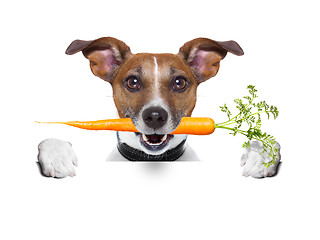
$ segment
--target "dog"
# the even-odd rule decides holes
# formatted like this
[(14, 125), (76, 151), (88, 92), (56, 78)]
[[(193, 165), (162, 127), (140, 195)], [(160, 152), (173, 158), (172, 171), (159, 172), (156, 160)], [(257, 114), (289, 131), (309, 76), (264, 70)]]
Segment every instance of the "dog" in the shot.
[[(236, 41), (216, 41), (206, 38), (197, 38), (187, 42), (182, 46), (177, 54), (158, 54), (144, 53), (132, 54), (130, 48), (123, 42), (113, 37), (104, 37), (92, 41), (74, 40), (66, 50), (66, 55), (72, 55), (81, 51), (89, 61), (91, 70), (94, 75), (110, 83), (113, 89), (113, 99), (120, 118), (130, 118), (137, 129), (139, 133), (118, 132), (118, 150), (121, 155), (132, 161), (172, 161), (178, 159), (184, 152), (187, 135), (174, 135), (168, 134), (175, 130), (183, 117), (190, 117), (195, 106), (197, 97), (197, 89), (198, 85), (213, 77), (218, 73), (220, 62), (229, 53), (240, 56), (245, 53)], [(47, 139), (39, 144), (39, 153), (38, 158), (41, 165), (42, 172), (45, 176), (58, 177), (75, 176), (74, 165), (77, 165), (77, 159), (71, 148), (70, 144), (56, 139)]]

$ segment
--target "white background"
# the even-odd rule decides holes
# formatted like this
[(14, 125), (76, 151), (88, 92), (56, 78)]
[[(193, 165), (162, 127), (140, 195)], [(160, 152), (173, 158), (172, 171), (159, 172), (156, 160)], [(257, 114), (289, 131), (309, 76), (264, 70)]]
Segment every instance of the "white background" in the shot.
[[(1, 42), (0, 102), (1, 106), (0, 170), (0, 239), (140, 239), (292, 239), (319, 239), (319, 173), (319, 56), (319, 42), (318, 27), (320, 20), (317, 1), (219, 1), (91, 1), (9, 1), (2, 3), (0, 12)], [(263, 129), (276, 136), (281, 145), (282, 164), (277, 177), (262, 179), (245, 178), (241, 176), (240, 160), (243, 150), (241, 146), (245, 138), (233, 137), (222, 129), (209, 136), (191, 136), (188, 141), (199, 157), (199, 161), (164, 163), (137, 163), (126, 161), (106, 161), (116, 144), (115, 134), (111, 132), (91, 132), (63, 126), (35, 125), (34, 120), (43, 121), (91, 120), (116, 117), (110, 85), (91, 74), (87, 60), (80, 54), (68, 56), (63, 52), (74, 39), (92, 40), (104, 36), (111, 36), (125, 41), (131, 48), (132, 52), (176, 53), (185, 42), (197, 37), (206, 37), (218, 40), (236, 40), (246, 52), (241, 58), (230, 54), (222, 61), (219, 75), (200, 85), (198, 92), (199, 97), (194, 116), (209, 116), (217, 122), (225, 121), (225, 116), (220, 113), (219, 106), (245, 95), (247, 84), (254, 84), (259, 91), (259, 96), (270, 104), (278, 106), (281, 116), (275, 121), (271, 120), (263, 122)], [(42, 139), (53, 137), (70, 141), (80, 160), (76, 178), (59, 179), (46, 178), (40, 175), (37, 165), (37, 146)]]

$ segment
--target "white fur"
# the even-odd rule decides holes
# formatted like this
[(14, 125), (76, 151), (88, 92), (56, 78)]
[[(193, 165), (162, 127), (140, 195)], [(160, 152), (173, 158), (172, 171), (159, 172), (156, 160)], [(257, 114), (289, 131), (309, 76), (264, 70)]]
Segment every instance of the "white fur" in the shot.
[(240, 166), (244, 166), (242, 175), (246, 177), (250, 176), (256, 178), (261, 178), (269, 176), (270, 177), (275, 175), (277, 171), (278, 165), (280, 161), (281, 157), (280, 152), (280, 147), (279, 142), (275, 144), (278, 149), (278, 155), (275, 164), (270, 166), (267, 168), (261, 163), (263, 162), (265, 163), (270, 161), (271, 159), (272, 158), (268, 157), (268, 152), (266, 152), (262, 154), (260, 154), (263, 150), (263, 146), (261, 142), (259, 141), (251, 141), (249, 147), (247, 148), (242, 156)]
[(78, 164), (77, 158), (74, 152), (70, 143), (60, 140), (50, 138), (52, 139), (47, 139), (41, 142), (38, 147), (39, 152), (38, 156), (38, 160), (41, 166), (41, 170), (44, 175), (50, 177), (63, 178), (68, 176), (72, 177), (76, 175), (75, 168)]
[(130, 146), (136, 149), (143, 151), (143, 150), (140, 143), (139, 136), (138, 137), (135, 133), (129, 132), (120, 132), (122, 131), (118, 132), (119, 141), (123, 143), (125, 143)]
[(155, 63), (154, 72), (154, 82), (155, 94), (155, 98), (159, 98), (159, 79), (158, 75), (159, 73), (159, 69), (156, 57), (154, 55), (153, 59), (154, 57), (154, 65)]

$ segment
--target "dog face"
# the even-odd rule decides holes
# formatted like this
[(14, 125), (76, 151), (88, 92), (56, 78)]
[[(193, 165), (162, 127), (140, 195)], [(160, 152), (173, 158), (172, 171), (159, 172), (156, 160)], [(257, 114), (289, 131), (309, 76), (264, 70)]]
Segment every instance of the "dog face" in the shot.
[(65, 52), (70, 55), (82, 50), (85, 57), (89, 59), (93, 74), (111, 83), (113, 90), (113, 98), (120, 117), (131, 118), (139, 133), (120, 134), (120, 138), (124, 138), (132, 146), (149, 154), (158, 155), (179, 144), (186, 136), (170, 135), (180, 123), (182, 117), (190, 117), (196, 103), (196, 91), (199, 84), (216, 75), (219, 69), (220, 61), (230, 52), (240, 56), (244, 53), (235, 41), (219, 42), (203, 38), (195, 39), (183, 45), (178, 54), (152, 54), (146, 53), (132, 54), (129, 47), (121, 41), (113, 38), (101, 38), (93, 41), (87, 41), (75, 40)]
[(155, 134), (161, 135), (170, 133), (177, 127), (182, 117), (186, 116), (190, 116), (195, 105), (196, 99), (196, 91), (198, 84), (190, 69), (183, 62), (181, 58), (172, 54), (137, 54), (130, 57), (119, 71), (112, 84), (114, 100), (120, 117), (130, 117), (137, 128), (139, 132), (150, 135)]

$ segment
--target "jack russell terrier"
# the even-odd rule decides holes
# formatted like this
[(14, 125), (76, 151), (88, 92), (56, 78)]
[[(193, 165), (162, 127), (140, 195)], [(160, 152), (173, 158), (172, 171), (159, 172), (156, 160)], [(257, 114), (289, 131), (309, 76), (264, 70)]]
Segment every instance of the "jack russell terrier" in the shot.
[[(201, 83), (216, 75), (219, 69), (220, 62), (228, 52), (239, 56), (245, 54), (236, 41), (221, 42), (205, 38), (198, 38), (185, 43), (180, 49), (178, 54), (156, 54), (144, 53), (132, 54), (129, 47), (123, 42), (117, 39), (109, 37), (104, 37), (92, 41), (74, 40), (66, 50), (66, 54), (71, 55), (81, 51), (90, 62), (90, 67), (93, 74), (110, 83), (113, 89), (113, 98), (120, 118), (130, 118), (140, 133), (124, 132), (117, 132), (118, 142), (118, 149), (122, 156), (133, 161), (139, 160), (150, 161), (158, 160), (165, 161), (174, 161), (184, 153), (187, 135), (170, 135), (177, 127), (182, 117), (190, 117), (195, 106), (197, 87)], [(75, 175), (76, 157), (69, 143), (55, 139), (47, 139), (40, 143), (38, 159), (44, 175), (58, 178)]]

